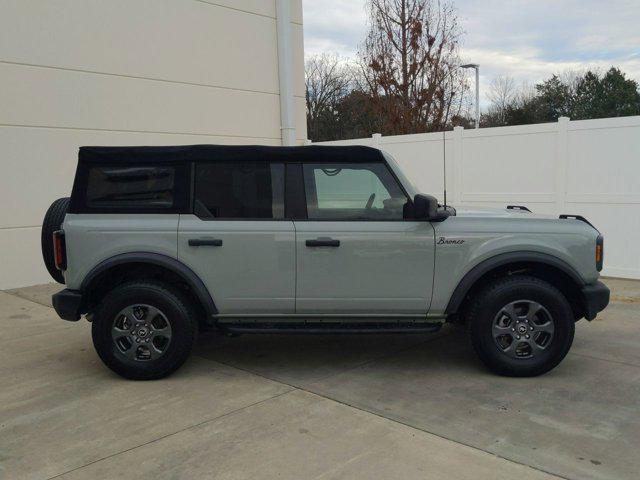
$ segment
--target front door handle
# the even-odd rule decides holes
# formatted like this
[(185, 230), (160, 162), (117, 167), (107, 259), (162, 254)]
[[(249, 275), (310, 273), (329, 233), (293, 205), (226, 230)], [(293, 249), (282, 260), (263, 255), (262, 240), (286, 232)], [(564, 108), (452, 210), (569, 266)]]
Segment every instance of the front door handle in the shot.
[(305, 242), (307, 247), (340, 247), (340, 240), (329, 238), (324, 237), (322, 238), (314, 239), (310, 239)]
[(221, 239), (189, 239), (188, 241), (188, 245), (197, 247), (200, 246), (209, 246), (218, 247), (222, 246), (223, 242)]

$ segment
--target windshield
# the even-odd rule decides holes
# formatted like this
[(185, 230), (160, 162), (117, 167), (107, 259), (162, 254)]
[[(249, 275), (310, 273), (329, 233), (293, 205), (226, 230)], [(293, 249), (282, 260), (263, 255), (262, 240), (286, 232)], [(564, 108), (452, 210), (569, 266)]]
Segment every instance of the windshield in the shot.
[(412, 199), (418, 192), (415, 187), (411, 182), (404, 174), (402, 170), (397, 163), (393, 157), (386, 152), (381, 151), (389, 167), (393, 172), (407, 192)]

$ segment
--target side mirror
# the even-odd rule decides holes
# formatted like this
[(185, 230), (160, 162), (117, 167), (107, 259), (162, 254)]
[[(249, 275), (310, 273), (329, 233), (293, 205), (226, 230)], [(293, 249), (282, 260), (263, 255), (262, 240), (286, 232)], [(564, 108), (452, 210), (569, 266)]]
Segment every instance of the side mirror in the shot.
[(423, 194), (416, 194), (413, 202), (414, 212), (414, 217), (417, 219), (422, 219), (430, 221), (440, 221), (449, 216), (444, 212), (438, 210), (438, 202), (436, 198), (432, 196)]

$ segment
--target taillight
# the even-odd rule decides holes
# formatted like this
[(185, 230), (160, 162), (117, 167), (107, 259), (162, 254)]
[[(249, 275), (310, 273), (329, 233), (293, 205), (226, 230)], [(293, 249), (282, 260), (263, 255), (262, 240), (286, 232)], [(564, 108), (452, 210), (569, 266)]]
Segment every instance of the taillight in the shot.
[(602, 235), (598, 235), (596, 242), (596, 251), (595, 253), (596, 267), (598, 271), (601, 271), (603, 267), (604, 248), (603, 245), (603, 237)]
[(60, 270), (66, 270), (67, 265), (66, 262), (66, 253), (65, 236), (63, 230), (58, 230), (53, 233), (54, 259), (56, 268)]

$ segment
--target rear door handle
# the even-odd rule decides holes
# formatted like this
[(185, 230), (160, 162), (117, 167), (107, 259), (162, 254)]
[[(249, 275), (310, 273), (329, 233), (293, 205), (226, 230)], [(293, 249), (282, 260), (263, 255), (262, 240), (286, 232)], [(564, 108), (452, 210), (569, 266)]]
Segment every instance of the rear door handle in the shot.
[(329, 238), (319, 238), (317, 239), (310, 239), (305, 242), (307, 247), (340, 247), (340, 240)]
[(197, 247), (200, 246), (208, 246), (219, 247), (223, 245), (223, 241), (220, 239), (189, 239), (188, 241), (188, 245)]

